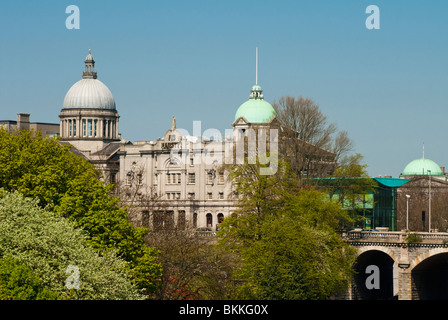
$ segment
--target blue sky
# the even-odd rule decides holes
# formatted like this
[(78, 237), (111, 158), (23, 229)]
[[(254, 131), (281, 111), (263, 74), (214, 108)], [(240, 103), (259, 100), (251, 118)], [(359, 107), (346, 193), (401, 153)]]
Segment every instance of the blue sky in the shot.
[[(354, 151), (363, 154), (370, 176), (389, 174), (397, 177), (409, 161), (421, 157), (423, 141), (426, 157), (448, 168), (448, 150), (446, 146), (448, 111), (448, 1), (363, 0), (227, 1), (200, 0), (178, 1), (46, 1), (2, 0), (0, 6), (0, 120), (15, 120), (18, 112), (31, 112), (31, 121), (57, 122), (65, 93), (81, 76), (89, 46), (95, 59), (98, 78), (108, 86), (114, 95), (120, 116), (120, 132), (124, 138), (132, 141), (158, 139), (171, 125), (171, 118), (175, 114), (178, 126), (191, 132), (194, 120), (202, 120), (202, 128), (230, 129), (238, 106), (247, 100), (250, 88), (255, 82), (255, 47), (259, 47), (259, 82), (264, 91), (265, 100), (272, 102), (284, 95), (309, 97), (319, 105), (323, 113), (342, 130), (347, 130), (355, 145)], [(66, 7), (73, 4), (80, 8), (80, 30), (70, 30), (65, 27)], [(368, 30), (365, 25), (367, 6), (374, 4), (380, 8), (380, 30)]]

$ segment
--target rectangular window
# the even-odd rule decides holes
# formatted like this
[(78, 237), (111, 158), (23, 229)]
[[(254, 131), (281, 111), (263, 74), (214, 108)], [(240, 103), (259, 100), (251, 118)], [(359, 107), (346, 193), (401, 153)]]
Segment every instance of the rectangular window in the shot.
[(138, 185), (142, 185), (143, 176), (140, 172), (138, 175), (137, 173), (137, 181)]
[(207, 195), (207, 196), (209, 200), (214, 199), (212, 198), (212, 194), (210, 191)]
[(167, 200), (170, 200), (171, 194), (172, 193), (166, 193)]
[(177, 175), (178, 180), (177, 183), (180, 184), (181, 184), (181, 175), (179, 172)]
[(84, 136), (88, 135), (87, 134), (86, 125), (86, 121), (84, 118), (82, 121), (83, 135)]
[(219, 174), (219, 178), (218, 183), (220, 184), (224, 184), (224, 172), (220, 172)]
[(180, 199), (180, 195), (182, 195), (180, 193), (176, 193), (176, 199)]
[(93, 133), (92, 126), (92, 119), (88, 119), (88, 136), (92, 136), (92, 131)]
[(94, 127), (93, 125), (94, 133), (93, 135), (96, 137), (97, 135), (97, 122), (98, 122), (95, 118), (94, 123)]
[(223, 192), (219, 192), (219, 199), (222, 200), (224, 199), (224, 193)]
[(207, 182), (208, 184), (212, 184), (213, 182), (213, 175), (212, 173), (208, 173), (207, 176)]
[(187, 181), (191, 184), (195, 184), (195, 173), (189, 173), (189, 181)]
[(72, 136), (72, 120), (68, 120), (69, 132), (69, 136)]
[(194, 192), (192, 193), (188, 193), (188, 199), (193, 200), (195, 199), (195, 193)]
[(194, 159), (192, 155), (190, 158), (190, 165), (193, 166), (194, 164)]
[(76, 136), (76, 120), (73, 120), (73, 136)]
[(171, 176), (168, 172), (167, 174), (167, 184), (170, 184), (171, 182)]

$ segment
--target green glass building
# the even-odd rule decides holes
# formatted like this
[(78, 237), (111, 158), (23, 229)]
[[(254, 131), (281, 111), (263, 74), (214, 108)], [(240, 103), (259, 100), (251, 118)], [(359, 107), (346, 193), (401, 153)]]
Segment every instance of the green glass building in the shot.
[[(373, 187), (374, 190), (367, 190), (365, 194), (360, 194), (354, 199), (355, 203), (354, 207), (355, 207), (357, 214), (361, 215), (365, 218), (361, 224), (352, 227), (370, 230), (380, 227), (387, 227), (391, 231), (397, 231), (397, 188), (409, 181), (409, 179), (397, 178), (391, 178), (373, 177), (375, 178), (370, 178), (376, 182)], [(324, 179), (320, 179), (319, 185), (326, 187), (337, 186), (337, 178), (328, 178)], [(343, 203), (342, 206), (347, 209), (353, 208), (353, 203)], [(333, 190), (332, 199), (338, 199), (338, 190)], [(361, 178), (353, 178), (356, 179), (363, 179)]]

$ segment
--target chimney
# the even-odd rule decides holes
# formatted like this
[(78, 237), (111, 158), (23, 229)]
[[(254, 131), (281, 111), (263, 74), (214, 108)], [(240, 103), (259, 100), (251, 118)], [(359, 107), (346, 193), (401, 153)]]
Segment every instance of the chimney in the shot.
[(30, 130), (30, 114), (26, 113), (18, 113), (17, 116), (17, 129), (20, 130)]
[(443, 174), (445, 174), (445, 168), (446, 167), (442, 166), (440, 168)]

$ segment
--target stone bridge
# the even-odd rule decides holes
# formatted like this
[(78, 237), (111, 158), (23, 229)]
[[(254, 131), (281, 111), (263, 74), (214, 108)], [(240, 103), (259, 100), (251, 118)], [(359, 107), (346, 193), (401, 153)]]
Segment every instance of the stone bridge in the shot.
[[(351, 231), (343, 235), (344, 239), (352, 246), (358, 249), (358, 254), (356, 266), (356, 274), (347, 298), (351, 300), (380, 299), (421, 300), (448, 299), (448, 233), (398, 232)], [(379, 270), (379, 288), (372, 288), (369, 284), (372, 279), (373, 272), (371, 266), (376, 266), (374, 270)]]

